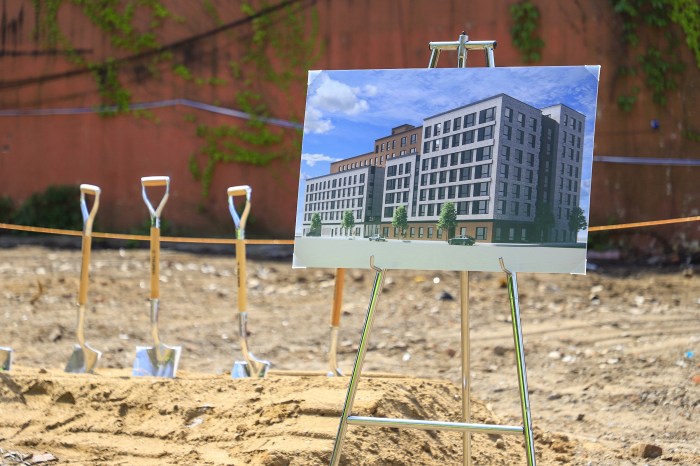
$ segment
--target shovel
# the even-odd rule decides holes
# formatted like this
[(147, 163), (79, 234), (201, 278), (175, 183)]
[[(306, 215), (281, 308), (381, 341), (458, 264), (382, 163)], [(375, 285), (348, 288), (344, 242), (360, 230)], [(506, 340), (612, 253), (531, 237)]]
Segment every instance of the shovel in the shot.
[[(250, 200), (252, 189), (248, 186), (234, 186), (227, 189), (229, 209), (237, 230), (236, 245), (237, 279), (239, 322), (239, 337), (241, 349), (245, 361), (235, 361), (232, 371), (232, 378), (257, 377), (264, 377), (272, 363), (268, 361), (257, 359), (249, 350), (247, 339), (247, 294), (246, 271), (245, 227), (250, 209)], [(233, 202), (233, 197), (245, 195), (246, 199), (245, 206), (240, 217), (237, 212)]]
[(13, 350), (8, 347), (0, 347), (0, 371), (10, 371), (12, 363), (12, 358)]
[(337, 363), (337, 351), (340, 323), (342, 303), (344, 285), (345, 269), (339, 267), (336, 271), (334, 294), (331, 314), (330, 337), (330, 341), (328, 354), (329, 370), (326, 374), (330, 377), (335, 376), (342, 376), (343, 374)]
[[(92, 234), (93, 223), (99, 206), (100, 187), (87, 184), (80, 184), (80, 204), (83, 221), (82, 252), (82, 257), (78, 303), (78, 318), (76, 334), (78, 343), (74, 345), (74, 348), (65, 368), (65, 372), (72, 373), (92, 373), (98, 363), (102, 353), (89, 346), (85, 341), (84, 332), (85, 310), (87, 300)], [(91, 210), (88, 210), (85, 198), (86, 194), (94, 195), (94, 200)]]
[[(155, 345), (151, 347), (141, 346), (136, 347), (136, 357), (134, 363), (132, 376), (150, 376), (175, 378), (181, 353), (181, 346), (168, 346), (160, 341), (158, 328), (159, 288), (160, 221), (160, 215), (168, 198), (170, 179), (166, 176), (141, 177), (142, 195), (151, 216), (150, 245), (150, 312), (151, 334)], [(147, 195), (147, 187), (155, 187), (157, 186), (165, 186), (165, 192), (157, 208), (154, 209)]]

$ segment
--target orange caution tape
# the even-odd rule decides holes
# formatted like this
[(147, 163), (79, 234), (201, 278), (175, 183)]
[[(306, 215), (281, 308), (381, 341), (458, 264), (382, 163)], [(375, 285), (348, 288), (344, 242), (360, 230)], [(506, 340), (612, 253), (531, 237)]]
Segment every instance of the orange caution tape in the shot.
[(640, 222), (605, 226), (596, 226), (587, 228), (589, 232), (593, 232), (611, 230), (620, 229), (635, 228), (649, 226), (690, 222), (700, 220), (700, 216), (695, 216), (691, 217), (687, 217), (653, 221)]
[[(22, 231), (50, 234), (56, 234), (72, 236), (82, 236), (81, 231), (16, 225), (0, 223), (0, 228), (4, 229)], [(164, 236), (159, 239), (164, 242), (189, 243), (214, 244), (237, 244), (237, 239), (217, 238), (198, 238), (172, 237)], [(119, 234), (93, 232), (92, 237), (99, 238), (144, 241), (149, 241), (151, 236), (145, 235)], [(242, 240), (247, 244), (293, 244), (295, 240), (255, 239)]]
[[(700, 220), (700, 216), (687, 217), (661, 220), (602, 226), (593, 226), (588, 228), (588, 232), (594, 232), (621, 229), (625, 229), (670, 224), (691, 222)], [(0, 229), (34, 232), (38, 233), (68, 235), (69, 236), (82, 236), (82, 231), (36, 227), (16, 225), (0, 223)], [(229, 238), (204, 238), (174, 237), (164, 236), (160, 238), (163, 242), (186, 243), (217, 244), (236, 244), (237, 240)], [(150, 236), (142, 235), (105, 233), (93, 232), (92, 236), (98, 238), (145, 241), (150, 241)], [(243, 243), (250, 244), (294, 244), (294, 240), (276, 239), (245, 239)]]

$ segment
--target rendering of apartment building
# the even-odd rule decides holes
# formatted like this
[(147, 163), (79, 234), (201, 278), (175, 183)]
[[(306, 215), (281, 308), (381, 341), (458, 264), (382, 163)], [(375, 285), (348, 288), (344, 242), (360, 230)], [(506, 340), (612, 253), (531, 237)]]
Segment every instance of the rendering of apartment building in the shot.
[[(399, 206), (405, 206), (408, 213), (409, 228), (406, 234), (407, 239), (445, 240), (447, 235), (436, 227), (442, 207), (448, 201), (454, 203), (457, 216), (456, 234), (473, 236), (477, 241), (526, 243), (557, 242), (576, 242), (576, 234), (568, 228), (569, 217), (580, 200), (583, 131), (586, 116), (562, 104), (538, 109), (502, 93), (489, 98), (425, 118), (421, 127), (405, 125), (392, 129), (392, 135), (375, 140), (375, 152), (332, 163), (331, 174), (309, 180), (307, 187), (307, 204), (310, 184), (328, 181), (339, 173), (351, 175), (373, 166), (372, 208), (358, 213), (356, 231), (364, 236), (378, 233), (387, 238), (397, 238), (401, 233), (391, 225), (394, 213)], [(327, 221), (322, 219), (324, 227), (332, 234), (339, 234), (342, 215), (331, 214)], [(321, 211), (305, 204), (304, 231), (310, 224), (310, 214)], [(403, 137), (412, 137), (413, 144), (402, 145)], [(394, 153), (397, 138), (401, 153)]]
[(407, 124), (393, 128), (390, 135), (375, 140), (374, 151), (364, 154), (348, 158), (331, 164), (330, 174), (371, 165), (383, 167), (387, 161), (399, 157), (410, 154), (418, 154), (421, 144), (421, 132), (422, 128)]

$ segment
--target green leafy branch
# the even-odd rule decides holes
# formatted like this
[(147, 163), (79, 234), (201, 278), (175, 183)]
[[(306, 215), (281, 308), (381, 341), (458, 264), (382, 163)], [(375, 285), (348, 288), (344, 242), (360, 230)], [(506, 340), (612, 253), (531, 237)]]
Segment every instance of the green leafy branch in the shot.
[(512, 42), (515, 47), (521, 54), (523, 61), (527, 63), (540, 61), (545, 42), (539, 37), (538, 30), (540, 18), (540, 13), (538, 7), (528, 0), (524, 0), (510, 6), (509, 8), (513, 24), (510, 30)]

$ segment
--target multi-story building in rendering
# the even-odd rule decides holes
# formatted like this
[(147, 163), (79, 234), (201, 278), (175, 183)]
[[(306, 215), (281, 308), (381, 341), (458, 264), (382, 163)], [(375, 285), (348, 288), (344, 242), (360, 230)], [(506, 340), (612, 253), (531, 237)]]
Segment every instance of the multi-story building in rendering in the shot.
[[(378, 233), (386, 237), (398, 237), (400, 232), (391, 225), (396, 208), (405, 205), (408, 215), (408, 238), (429, 240), (446, 239), (446, 235), (436, 227), (443, 205), (449, 201), (455, 205), (457, 217), (456, 234), (474, 236), (478, 241), (497, 242), (576, 242), (576, 232), (569, 231), (569, 218), (580, 199), (584, 115), (564, 105), (554, 105), (540, 110), (503, 93), (489, 98), (425, 118), (421, 127), (406, 125), (393, 128), (392, 135), (375, 140), (375, 152), (334, 162), (330, 174), (309, 181), (315, 188), (320, 181), (328, 181), (339, 173), (353, 176), (373, 166), (372, 207), (358, 217), (359, 232), (366, 236)], [(327, 220), (322, 220), (330, 234), (338, 234), (341, 218), (333, 213)], [(322, 211), (306, 204), (304, 219), (305, 232), (310, 222), (310, 213)], [(398, 138), (399, 148), (407, 147), (406, 152), (393, 153)], [(310, 192), (307, 183), (307, 204)]]
[(345, 159), (331, 164), (330, 173), (334, 173), (370, 165), (384, 167), (388, 160), (408, 154), (417, 154), (420, 148), (421, 142), (421, 127), (417, 127), (409, 124), (405, 124), (394, 128), (393, 127), (390, 135), (375, 140), (374, 151)]

